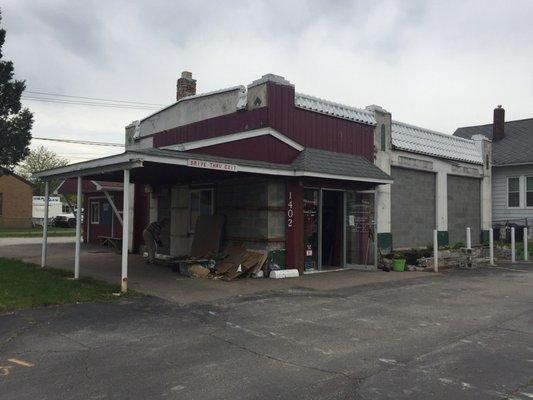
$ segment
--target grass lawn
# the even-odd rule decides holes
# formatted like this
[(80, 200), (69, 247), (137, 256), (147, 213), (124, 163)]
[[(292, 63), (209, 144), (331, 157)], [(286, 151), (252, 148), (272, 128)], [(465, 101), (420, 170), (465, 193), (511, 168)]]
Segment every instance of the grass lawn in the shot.
[(114, 299), (122, 297), (135, 297), (141, 294), (132, 291), (120, 296), (113, 294), (121, 292), (119, 286), (89, 278), (81, 278), (77, 280), (71, 280), (72, 273), (62, 270), (47, 268), (43, 269), (36, 265), (27, 263), (12, 259), (0, 258), (0, 313), (11, 310), (49, 305)]
[[(36, 227), (34, 228), (29, 228), (25, 229), (17, 228), (0, 228), (0, 238), (5, 237), (42, 237), (42, 227)], [(75, 229), (73, 228), (52, 227), (48, 227), (48, 236), (50, 237), (75, 236)]]

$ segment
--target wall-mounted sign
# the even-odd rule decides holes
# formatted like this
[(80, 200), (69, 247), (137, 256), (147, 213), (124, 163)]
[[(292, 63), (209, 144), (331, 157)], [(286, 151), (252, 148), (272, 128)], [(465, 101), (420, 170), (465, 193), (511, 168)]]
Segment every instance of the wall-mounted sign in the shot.
[(232, 172), (237, 172), (238, 166), (233, 164), (229, 164), (217, 162), (203, 160), (187, 159), (187, 166), (190, 167), (208, 169), (218, 170)]
[(287, 212), (287, 227), (292, 228), (293, 226), (293, 220), (294, 212), (293, 208), (292, 191), (289, 191), (288, 193)]

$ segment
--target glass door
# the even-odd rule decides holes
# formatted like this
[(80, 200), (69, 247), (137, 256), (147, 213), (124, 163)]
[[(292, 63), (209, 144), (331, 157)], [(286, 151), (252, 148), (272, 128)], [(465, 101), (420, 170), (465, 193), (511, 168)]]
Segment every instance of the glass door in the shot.
[(319, 269), (319, 260), (318, 256), (319, 250), (319, 214), (320, 206), (319, 201), (320, 193), (319, 189), (304, 188), (303, 210), (304, 214), (304, 265), (305, 271), (315, 271)]
[(347, 266), (370, 266), (375, 264), (375, 245), (374, 241), (375, 223), (375, 205), (374, 200), (375, 194), (372, 192), (366, 192), (346, 191), (345, 198), (345, 262)]

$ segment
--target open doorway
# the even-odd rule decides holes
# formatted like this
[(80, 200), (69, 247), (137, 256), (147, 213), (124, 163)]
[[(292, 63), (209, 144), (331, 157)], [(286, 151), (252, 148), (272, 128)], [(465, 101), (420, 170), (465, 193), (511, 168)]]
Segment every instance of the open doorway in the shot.
[(321, 260), (322, 268), (341, 267), (343, 262), (343, 226), (344, 204), (344, 196), (342, 191), (330, 190), (323, 190), (322, 199), (322, 209)]

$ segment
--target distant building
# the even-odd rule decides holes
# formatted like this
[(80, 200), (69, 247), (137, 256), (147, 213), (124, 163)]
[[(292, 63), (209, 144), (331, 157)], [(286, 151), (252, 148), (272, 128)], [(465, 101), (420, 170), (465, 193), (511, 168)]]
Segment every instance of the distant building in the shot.
[(34, 187), (31, 183), (20, 176), (3, 167), (0, 167), (0, 228), (30, 228), (32, 225), (32, 199)]
[(469, 139), (474, 138), (477, 134), (492, 140), (492, 215), (493, 223), (496, 227), (511, 224), (532, 226), (533, 222), (533, 118), (505, 122), (505, 110), (499, 105), (494, 111), (493, 123), (489, 124), (458, 128), (453, 135)]

